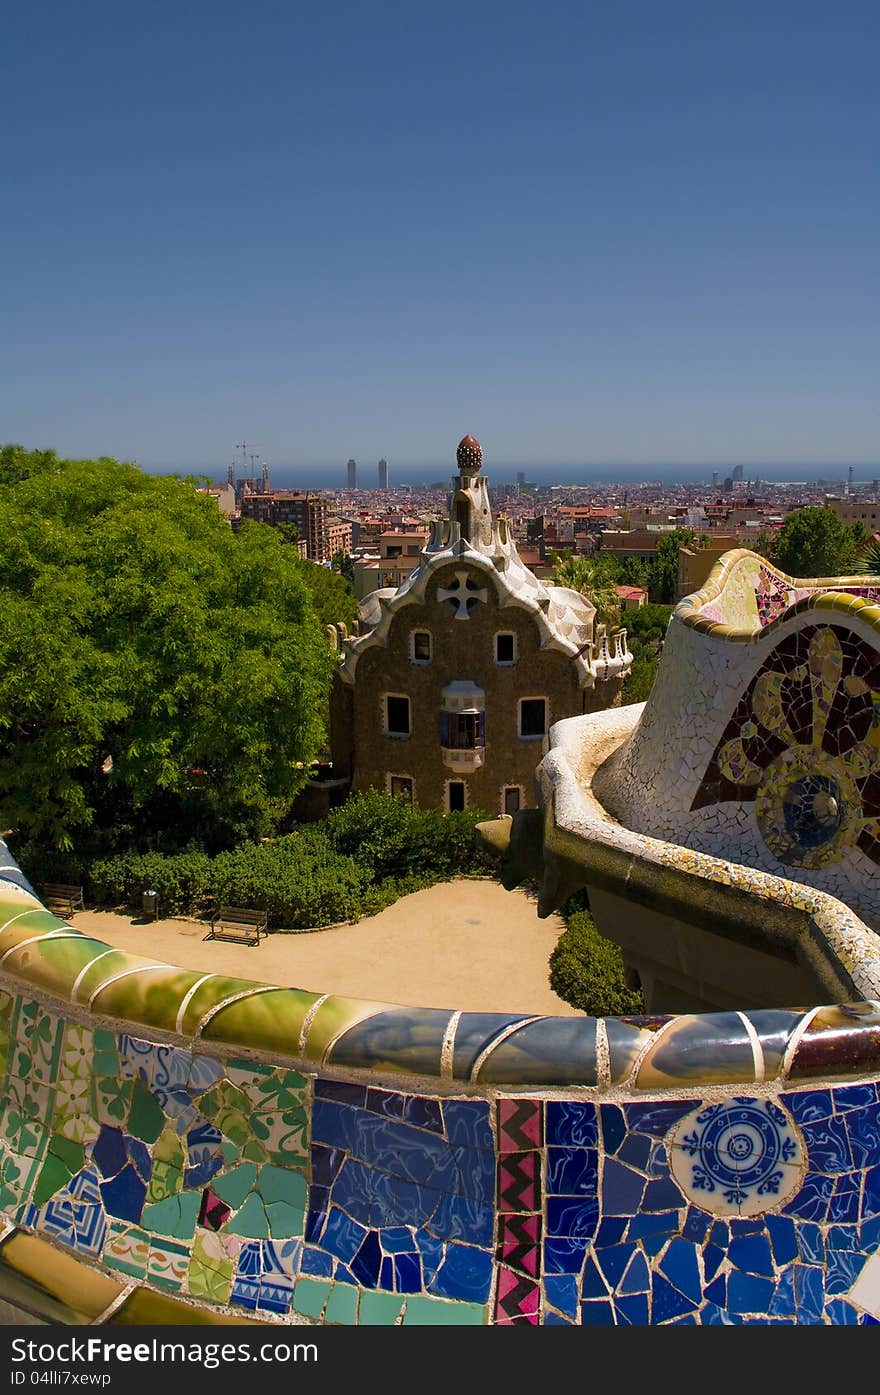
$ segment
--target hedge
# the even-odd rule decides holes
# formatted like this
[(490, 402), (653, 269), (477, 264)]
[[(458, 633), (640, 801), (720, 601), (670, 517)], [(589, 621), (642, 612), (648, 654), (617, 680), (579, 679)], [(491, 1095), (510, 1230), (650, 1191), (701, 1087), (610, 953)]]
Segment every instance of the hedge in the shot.
[(599, 934), (589, 911), (579, 910), (569, 916), (566, 930), (560, 936), (550, 958), (550, 985), (554, 992), (570, 1005), (592, 1016), (610, 1016), (625, 1015), (644, 1011), (642, 993), (627, 986), (622, 955), (618, 946)]

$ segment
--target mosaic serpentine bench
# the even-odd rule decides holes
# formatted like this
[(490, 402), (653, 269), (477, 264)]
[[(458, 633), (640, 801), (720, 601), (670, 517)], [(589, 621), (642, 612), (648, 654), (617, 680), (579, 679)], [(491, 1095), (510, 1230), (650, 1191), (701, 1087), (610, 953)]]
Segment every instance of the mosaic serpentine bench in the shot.
[(588, 1324), (875, 1323), (880, 1312), (880, 1003), (606, 1020), (414, 1009), (187, 971), (112, 948), (65, 925), (43, 907), (8, 854), (0, 871), (0, 1213), (0, 1293), (23, 1310), (68, 1323)]

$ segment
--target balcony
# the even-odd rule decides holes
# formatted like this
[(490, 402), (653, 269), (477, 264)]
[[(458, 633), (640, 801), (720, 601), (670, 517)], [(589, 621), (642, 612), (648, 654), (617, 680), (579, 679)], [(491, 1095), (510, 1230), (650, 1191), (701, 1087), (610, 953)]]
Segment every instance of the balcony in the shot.
[(443, 704), (440, 714), (440, 744), (444, 765), (459, 774), (466, 774), (480, 767), (485, 760), (485, 697), (483, 690), (468, 682), (456, 682), (447, 686), (442, 692)]

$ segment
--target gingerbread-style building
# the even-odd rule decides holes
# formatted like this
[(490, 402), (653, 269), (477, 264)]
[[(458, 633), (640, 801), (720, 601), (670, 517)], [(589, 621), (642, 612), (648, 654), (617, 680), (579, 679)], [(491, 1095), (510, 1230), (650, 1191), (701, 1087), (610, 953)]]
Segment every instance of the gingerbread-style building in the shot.
[(434, 525), (416, 567), (398, 588), (375, 591), (360, 604), (358, 635), (337, 637), (340, 659), (331, 700), (331, 740), (335, 775), (348, 777), (352, 790), (376, 787), (411, 798), (419, 807), (479, 808), (492, 813), (511, 813), (534, 804), (532, 778), (552, 722), (616, 704), (631, 661), (624, 630), (608, 637), (598, 630), (594, 606), (576, 591), (543, 583), (522, 563), (506, 518), (492, 519), (479, 442), (467, 435), (459, 444), (448, 518)]

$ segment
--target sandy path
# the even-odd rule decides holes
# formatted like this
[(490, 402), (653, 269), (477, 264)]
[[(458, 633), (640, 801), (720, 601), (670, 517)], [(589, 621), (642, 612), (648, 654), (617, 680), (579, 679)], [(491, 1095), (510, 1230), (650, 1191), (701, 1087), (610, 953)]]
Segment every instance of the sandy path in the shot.
[(223, 973), (310, 990), (429, 1007), (582, 1016), (550, 991), (547, 962), (564, 924), (557, 915), (540, 921), (534, 900), (521, 890), (507, 892), (495, 881), (461, 879), (412, 893), (371, 918), (313, 933), (269, 936), (257, 948), (203, 939), (208, 926), (193, 920), (169, 919), (148, 923), (110, 912), (78, 912), (72, 920), (75, 928), (126, 950), (193, 969)]

